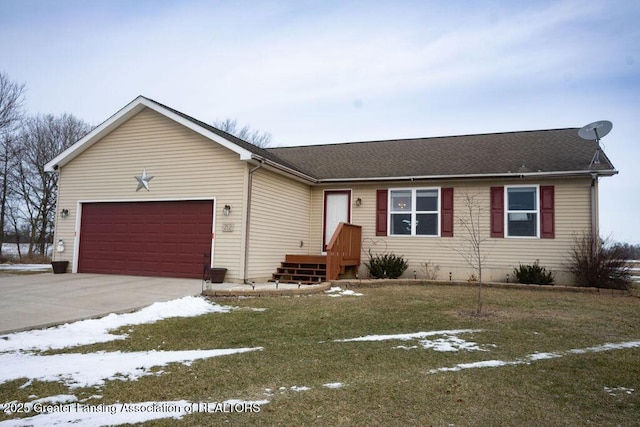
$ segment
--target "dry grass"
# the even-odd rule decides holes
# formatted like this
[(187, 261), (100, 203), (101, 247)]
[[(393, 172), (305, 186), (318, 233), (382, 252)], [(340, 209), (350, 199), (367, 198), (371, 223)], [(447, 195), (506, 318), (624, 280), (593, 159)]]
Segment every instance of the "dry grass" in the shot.
[(0, 258), (0, 263), (25, 264), (47, 264), (51, 262), (51, 257), (46, 255), (34, 254), (30, 255), (24, 254), (20, 257), (16, 254), (3, 254)]
[[(466, 287), (418, 286), (386, 287), (357, 290), (365, 296), (335, 298), (319, 295), (285, 298), (263, 298), (220, 301), (244, 308), (227, 314), (212, 314), (196, 318), (170, 319), (155, 324), (136, 326), (126, 340), (72, 349), (76, 351), (120, 350), (124, 351), (198, 349), (264, 346), (264, 351), (198, 361), (190, 366), (172, 364), (164, 375), (141, 378), (137, 381), (109, 381), (101, 391), (102, 399), (91, 403), (136, 402), (158, 400), (222, 401), (227, 399), (270, 400), (258, 414), (196, 414), (185, 417), (178, 425), (215, 425), (229, 423), (236, 425), (478, 425), (634, 425), (640, 417), (640, 348), (573, 355), (514, 366), (435, 373), (431, 369), (493, 359), (511, 361), (536, 352), (559, 352), (614, 342), (640, 340), (640, 301), (638, 297), (496, 289), (484, 289), (485, 316), (471, 316), (475, 305), (475, 289)], [(373, 334), (391, 334), (466, 328), (484, 331), (461, 337), (484, 346), (488, 351), (439, 352), (423, 349), (404, 350), (396, 348), (400, 341), (338, 343), (334, 340)], [(0, 385), (0, 401), (28, 401), (30, 395), (43, 396), (70, 392), (59, 384), (37, 383), (20, 390), (23, 380)], [(632, 393), (608, 394), (603, 387), (623, 387), (636, 390)], [(96, 394), (95, 389), (72, 390), (80, 399)], [(344, 388), (327, 389), (323, 383), (344, 382)], [(176, 425), (176, 420), (165, 420), (145, 425)], [(311, 387), (308, 391), (296, 392), (289, 389), (294, 385)], [(250, 311), (251, 307), (264, 307), (267, 311)], [(272, 396), (265, 395), (265, 389), (275, 390)]]

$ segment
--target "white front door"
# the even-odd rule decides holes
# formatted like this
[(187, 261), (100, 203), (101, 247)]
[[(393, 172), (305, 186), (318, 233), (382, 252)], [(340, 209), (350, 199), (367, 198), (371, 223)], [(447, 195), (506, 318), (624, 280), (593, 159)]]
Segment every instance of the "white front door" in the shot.
[(351, 190), (337, 190), (335, 191), (325, 191), (324, 206), (323, 249), (323, 253), (326, 249), (326, 246), (330, 241), (336, 229), (340, 222), (350, 223), (350, 212)]

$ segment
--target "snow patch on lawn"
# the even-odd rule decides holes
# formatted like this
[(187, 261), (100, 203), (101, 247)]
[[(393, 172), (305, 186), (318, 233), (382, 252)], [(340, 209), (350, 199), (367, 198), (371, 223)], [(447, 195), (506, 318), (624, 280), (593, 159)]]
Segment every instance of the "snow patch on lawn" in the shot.
[(57, 395), (36, 399), (29, 403), (31, 404), (46, 403), (52, 404), (59, 403), (63, 403), (74, 402), (78, 400), (76, 396), (67, 394), (60, 394), (62, 395)]
[(530, 361), (546, 360), (556, 358), (563, 356), (559, 353), (555, 352), (540, 353), (536, 352), (537, 353), (530, 354), (525, 357)]
[(428, 370), (432, 374), (442, 372), (453, 372), (468, 369), (475, 369), (479, 368), (513, 366), (527, 364), (535, 361), (546, 360), (563, 357), (567, 355), (578, 354), (583, 354), (597, 352), (608, 351), (620, 349), (640, 348), (640, 341), (630, 341), (619, 343), (608, 343), (597, 346), (579, 349), (573, 349), (561, 352), (545, 353), (533, 353), (521, 358), (510, 361), (492, 360), (458, 364), (452, 367), (445, 367)]
[(344, 387), (344, 384), (340, 382), (336, 382), (332, 383), (329, 383), (323, 384), (323, 388), (324, 387), (332, 389), (336, 389)]
[[(402, 345), (393, 348), (409, 350), (421, 347), (425, 349), (431, 349), (442, 352), (455, 352), (463, 350), (470, 351), (487, 351), (480, 347), (477, 343), (467, 341), (458, 337), (457, 334), (480, 332), (483, 330), (463, 329), (445, 330), (389, 335), (371, 335), (348, 339), (334, 340), (338, 342), (382, 341), (393, 340), (400, 340), (405, 341), (414, 340), (418, 340), (419, 345), (408, 346)], [(442, 337), (435, 339), (427, 339), (429, 337), (442, 335)]]
[(614, 343), (606, 343), (601, 345), (580, 349), (573, 349), (568, 351), (569, 353), (576, 354), (580, 354), (598, 352), (614, 350), (618, 349), (622, 349), (635, 348), (640, 347), (640, 341), (628, 341), (630, 342)]
[(401, 340), (407, 340), (425, 338), (430, 336), (445, 335), (455, 335), (463, 333), (468, 333), (481, 332), (484, 330), (462, 329), (455, 330), (443, 330), (423, 332), (399, 334), (383, 335), (370, 335), (347, 339), (335, 340), (335, 342), (347, 342), (370, 341)]
[(70, 388), (102, 386), (108, 380), (136, 380), (142, 376), (158, 374), (161, 372), (152, 372), (152, 368), (173, 363), (189, 364), (196, 360), (261, 350), (262, 346), (261, 347), (243, 348), (203, 350), (167, 351), (119, 352), (101, 352), (84, 354), (74, 353), (42, 356), (30, 354), (12, 353), (0, 355), (0, 366), (4, 367), (0, 373), (0, 383), (6, 382), (22, 378), (27, 378), (31, 380), (62, 382)]
[(51, 271), (52, 268), (50, 264), (0, 264), (0, 271), (9, 271), (30, 272), (30, 271), (37, 272), (46, 272)]
[(617, 396), (620, 394), (625, 394), (630, 395), (634, 393), (635, 389), (631, 388), (619, 387), (610, 387), (604, 386), (604, 391), (608, 394), (612, 396)]
[(183, 298), (165, 302), (158, 302), (133, 313), (119, 314), (113, 313), (98, 319), (90, 319), (44, 329), (13, 333), (0, 336), (0, 353), (14, 351), (43, 351), (53, 349), (60, 349), (77, 346), (125, 339), (128, 335), (124, 334), (116, 335), (108, 332), (123, 326), (146, 324), (173, 317), (194, 317), (209, 313), (226, 313), (236, 309), (235, 307), (217, 305), (199, 297), (188, 296)]
[[(446, 335), (445, 337), (432, 340), (426, 339), (419, 341), (421, 347), (425, 349), (432, 349), (441, 352), (455, 352), (463, 350), (470, 351), (488, 351), (479, 347), (477, 343), (464, 340), (454, 335)], [(418, 348), (418, 346), (398, 346), (394, 348), (407, 349), (411, 349)]]
[(325, 293), (329, 294), (330, 297), (354, 296), (363, 296), (363, 294), (362, 293), (358, 293), (352, 290), (344, 290), (340, 287), (331, 287), (330, 289), (325, 291)]
[[(282, 394), (290, 392), (298, 392), (307, 391), (311, 389), (311, 388), (307, 386), (303, 386), (293, 385), (295, 386), (288, 387), (282, 386), (277, 389), (278, 394)], [(265, 388), (263, 394), (266, 396), (270, 397), (274, 395), (276, 391), (273, 390), (275, 389), (269, 388)]]

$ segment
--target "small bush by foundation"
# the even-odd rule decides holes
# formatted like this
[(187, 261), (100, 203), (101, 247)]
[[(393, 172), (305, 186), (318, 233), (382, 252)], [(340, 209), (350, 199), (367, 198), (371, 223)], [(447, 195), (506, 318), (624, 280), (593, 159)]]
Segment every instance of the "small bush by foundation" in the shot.
[(547, 271), (545, 267), (540, 267), (538, 260), (532, 265), (524, 265), (520, 264), (517, 268), (514, 269), (514, 275), (517, 279), (519, 283), (527, 284), (550, 285), (554, 285), (554, 275), (552, 271)]
[(373, 255), (369, 249), (369, 261), (364, 263), (369, 270), (370, 276), (377, 279), (388, 278), (395, 279), (401, 276), (405, 272), (409, 265), (402, 255), (398, 256), (392, 253), (388, 254), (379, 254)]

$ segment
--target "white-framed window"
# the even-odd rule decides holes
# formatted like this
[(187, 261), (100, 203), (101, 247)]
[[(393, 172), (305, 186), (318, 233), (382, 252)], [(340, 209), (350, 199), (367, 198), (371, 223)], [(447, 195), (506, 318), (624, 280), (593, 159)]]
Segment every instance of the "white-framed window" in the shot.
[(418, 188), (416, 189), (393, 189), (389, 190), (389, 235), (394, 236), (440, 236), (440, 188)]
[(540, 225), (539, 186), (535, 185), (519, 185), (515, 186), (505, 186), (505, 228), (507, 237), (522, 237), (539, 238)]

